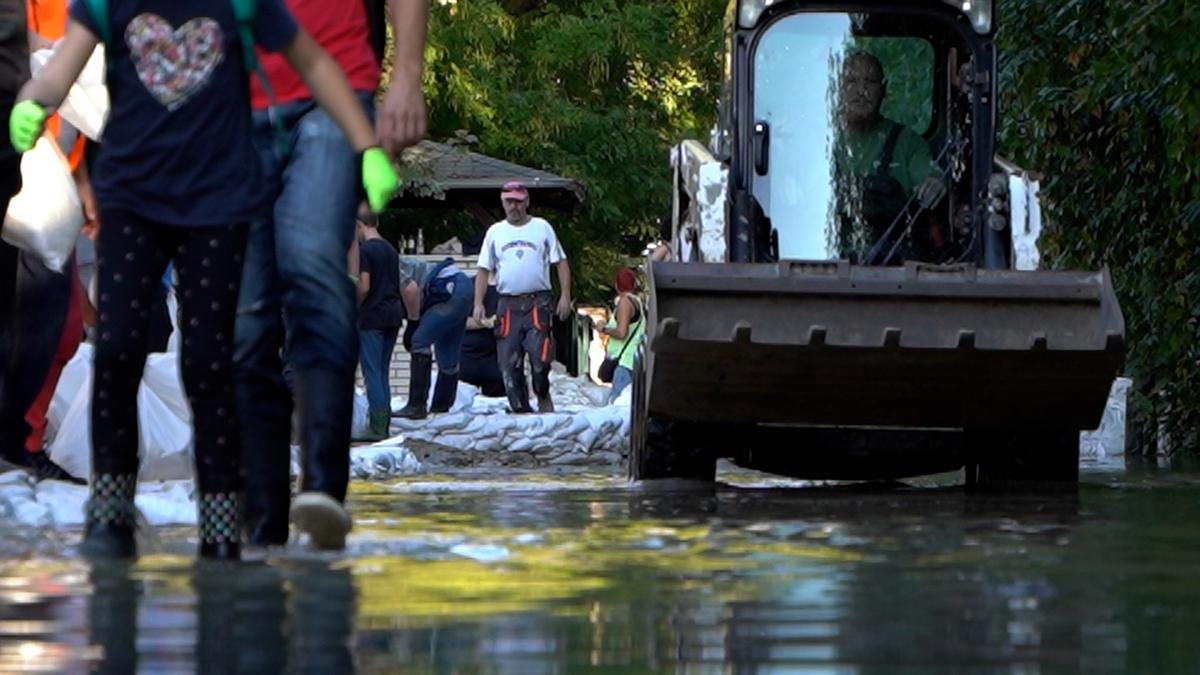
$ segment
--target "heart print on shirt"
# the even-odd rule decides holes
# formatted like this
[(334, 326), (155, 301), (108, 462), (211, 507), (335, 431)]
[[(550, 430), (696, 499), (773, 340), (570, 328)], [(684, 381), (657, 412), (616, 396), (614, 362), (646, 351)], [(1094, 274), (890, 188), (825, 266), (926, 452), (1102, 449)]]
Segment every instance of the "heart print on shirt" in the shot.
[(217, 21), (202, 17), (191, 19), (177, 29), (159, 15), (149, 14), (138, 15), (126, 26), (125, 37), (138, 77), (147, 90), (168, 110), (175, 110), (205, 86), (224, 57), (224, 35)]

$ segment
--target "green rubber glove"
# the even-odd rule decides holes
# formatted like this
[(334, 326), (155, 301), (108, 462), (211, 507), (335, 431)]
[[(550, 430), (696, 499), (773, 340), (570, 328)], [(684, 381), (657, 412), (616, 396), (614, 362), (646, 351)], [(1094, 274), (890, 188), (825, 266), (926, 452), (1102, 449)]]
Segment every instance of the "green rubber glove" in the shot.
[(399, 181), (397, 174), (386, 154), (378, 147), (372, 147), (365, 150), (362, 154), (362, 179), (370, 209), (376, 213), (382, 212), (398, 189)]
[(41, 105), (32, 100), (25, 100), (18, 103), (12, 108), (10, 116), (10, 139), (14, 149), (21, 153), (26, 152), (32, 148), (43, 131), (46, 118), (46, 111)]

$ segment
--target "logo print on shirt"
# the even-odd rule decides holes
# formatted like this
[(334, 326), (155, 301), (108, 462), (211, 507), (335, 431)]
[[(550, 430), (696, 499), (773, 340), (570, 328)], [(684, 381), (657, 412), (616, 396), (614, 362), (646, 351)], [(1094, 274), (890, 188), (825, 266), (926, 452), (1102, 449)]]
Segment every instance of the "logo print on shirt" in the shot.
[(536, 252), (538, 248), (533, 242), (522, 240), (514, 240), (502, 246), (500, 250), (502, 254), (506, 253), (511, 249), (517, 249), (513, 252), (519, 260), (522, 259), (527, 249)]
[(203, 17), (191, 19), (177, 29), (160, 16), (148, 13), (137, 16), (126, 26), (125, 37), (138, 77), (149, 92), (169, 110), (175, 110), (206, 85), (214, 71), (224, 58), (222, 29), (215, 20)]

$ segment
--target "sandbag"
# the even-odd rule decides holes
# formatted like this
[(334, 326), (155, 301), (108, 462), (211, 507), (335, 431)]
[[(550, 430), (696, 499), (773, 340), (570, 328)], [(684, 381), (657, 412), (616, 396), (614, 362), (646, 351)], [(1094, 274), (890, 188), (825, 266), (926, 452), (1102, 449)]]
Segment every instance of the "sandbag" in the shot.
[[(179, 360), (178, 353), (152, 353), (148, 358), (138, 396), (139, 449), (140, 463), (139, 480), (178, 480), (192, 478), (192, 435), (190, 411), (179, 375)], [(91, 397), (93, 347), (84, 343), (66, 368), (54, 395), (48, 420), (48, 435), (53, 434), (48, 447), (49, 457), (73, 475), (88, 476), (91, 472), (91, 448), (89, 428)]]
[(32, 150), (24, 154), (21, 161), (22, 189), (10, 202), (1, 233), (4, 241), (39, 258), (48, 269), (60, 273), (73, 251), (84, 220), (79, 194), (66, 159), (54, 141), (43, 134)]

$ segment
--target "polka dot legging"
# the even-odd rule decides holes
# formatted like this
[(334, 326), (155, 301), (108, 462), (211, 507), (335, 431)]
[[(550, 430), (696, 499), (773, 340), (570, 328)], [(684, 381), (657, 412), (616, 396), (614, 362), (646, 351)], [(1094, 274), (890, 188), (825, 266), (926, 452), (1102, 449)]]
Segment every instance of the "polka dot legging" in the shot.
[(233, 334), (247, 230), (245, 226), (186, 228), (163, 226), (120, 209), (102, 211), (97, 263), (98, 320), (96, 333), (91, 428), (94, 473), (131, 474), (137, 473), (139, 436), (137, 396), (147, 355), (152, 303), (169, 259), (174, 261), (180, 302), (181, 362), (182, 380), (192, 412), (197, 484), (200, 493), (229, 492), (240, 490), (240, 449), (232, 379)]

